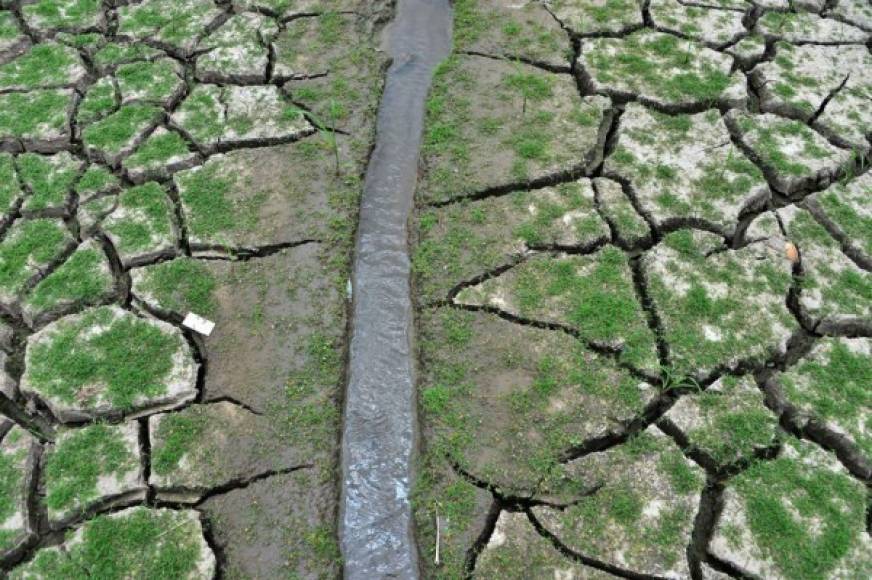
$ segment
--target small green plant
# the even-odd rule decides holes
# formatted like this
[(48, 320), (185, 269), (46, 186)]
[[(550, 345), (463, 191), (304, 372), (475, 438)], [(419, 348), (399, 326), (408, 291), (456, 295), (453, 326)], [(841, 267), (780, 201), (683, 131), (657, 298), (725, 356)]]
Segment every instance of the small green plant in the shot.
[(548, 78), (542, 75), (523, 72), (521, 63), (516, 63), (516, 71), (506, 77), (506, 84), (521, 95), (522, 99), (522, 116), (526, 115), (528, 101), (536, 102), (540, 102), (546, 99), (552, 95), (552, 88)]
[(682, 374), (674, 368), (666, 367), (661, 368), (661, 382), (659, 388), (664, 393), (680, 389), (690, 389), (702, 393), (703, 389), (699, 382), (693, 377)]

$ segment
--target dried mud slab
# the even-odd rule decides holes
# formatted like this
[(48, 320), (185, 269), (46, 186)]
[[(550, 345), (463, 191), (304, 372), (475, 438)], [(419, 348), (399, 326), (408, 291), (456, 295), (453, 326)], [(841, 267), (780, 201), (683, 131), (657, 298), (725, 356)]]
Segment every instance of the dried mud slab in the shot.
[(71, 236), (60, 220), (44, 219), (25, 220), (17, 220), (7, 232), (0, 245), (0, 302), (7, 304), (14, 302), (25, 289), (31, 279), (51, 263), (59, 258), (72, 242)]
[(865, 492), (863, 484), (851, 478), (835, 458), (807, 442), (789, 439), (777, 459), (752, 464), (749, 469), (730, 481), (724, 495), (724, 505), (708, 550), (718, 558), (728, 562), (741, 574), (780, 579), (810, 577), (831, 578), (849, 577), (871, 565), (872, 544), (865, 530)]
[(429, 363), (421, 382), (421, 398), (427, 419), (426, 431), (430, 447), (445, 452), (449, 460), (504, 491), (520, 495), (534, 495), (545, 481), (565, 495), (572, 497), (585, 492), (587, 488), (560, 479), (560, 473), (549, 473), (547, 466), (553, 467), (569, 449), (583, 441), (604, 436), (638, 414), (658, 393), (657, 389), (618, 367), (610, 360), (594, 353), (562, 333), (515, 324), (487, 313), (471, 313), (442, 308), (428, 313), (422, 321), (422, 355)]
[[(499, 509), (491, 493), (473, 484), (454, 471), (439, 458), (429, 457), (430, 461), (438, 464), (427, 464), (427, 470), (423, 470), (416, 484), (416, 499), (414, 503), (417, 533), (422, 554), (422, 562), (435, 575), (436, 569), (448, 577), (461, 577), (468, 568), (467, 561), (470, 550), (482, 537), (486, 539), (489, 530), (493, 525)], [(439, 524), (440, 552), (440, 566), (435, 568), (436, 522), (438, 516)]]
[(223, 555), (223, 566), (228, 577), (274, 578), (283, 577), (298, 577), (303, 578), (332, 577), (339, 572), (339, 552), (332, 540), (336, 509), (333, 484), (317, 471), (306, 469), (257, 481), (248, 486), (209, 498), (198, 506), (208, 523), (214, 540)]
[(714, 7), (716, 3), (708, 5), (689, 6), (678, 0), (650, 0), (649, 9), (654, 25), (657, 29), (688, 37), (703, 43), (712, 48), (723, 46), (735, 40), (746, 32), (743, 22), (744, 12), (731, 9), (721, 9)]
[(0, 94), (0, 150), (18, 151), (23, 149), (44, 152), (55, 152), (69, 146), (71, 133), (70, 122), (74, 100), (74, 91), (70, 89), (37, 90), (26, 93), (12, 93)]
[(590, 256), (558, 255), (553, 256), (544, 255), (528, 260), (500, 275), (464, 289), (454, 299), (455, 304), (495, 310), (513, 317), (561, 326), (577, 332), (579, 337), (601, 349), (618, 351), (620, 360), (640, 368), (652, 368), (657, 366), (654, 336), (646, 322), (646, 317), (635, 291), (632, 271), (627, 258), (622, 251), (613, 247), (607, 247)]
[(582, 83), (592, 91), (607, 94), (623, 100), (637, 100), (658, 108), (672, 111), (707, 108), (717, 104), (722, 106), (743, 107), (747, 98), (744, 76), (732, 70), (732, 60), (729, 56), (704, 47), (693, 41), (658, 32), (643, 30), (621, 38), (595, 38), (583, 43), (578, 62)]
[(174, 210), (172, 202), (163, 188), (155, 182), (149, 182), (144, 185), (133, 187), (123, 191), (118, 197), (117, 202), (103, 210), (110, 212), (102, 222), (102, 229), (113, 243), (123, 264), (129, 266), (151, 261), (159, 257), (170, 256), (175, 253), (176, 237), (173, 216)]
[(76, 120), (80, 130), (116, 111), (120, 105), (120, 97), (114, 77), (104, 76), (96, 81), (88, 87), (82, 99), (78, 105), (76, 113)]
[(832, 10), (832, 14), (840, 17), (856, 26), (868, 31), (872, 31), (872, 6), (862, 0), (840, 0)]
[(749, 34), (728, 48), (724, 52), (735, 57), (737, 65), (743, 70), (749, 70), (758, 64), (763, 58), (766, 52), (766, 41), (764, 36), (760, 34)]
[(869, 208), (868, 201), (872, 195), (872, 172), (868, 172), (846, 183), (834, 184), (824, 191), (814, 194), (806, 200), (806, 206), (846, 249), (846, 253), (859, 263), (872, 264), (872, 209)]
[(428, 99), (427, 120), (423, 150), (425, 172), (418, 187), (427, 202), (441, 202), (492, 189), (509, 187), (582, 166), (594, 159), (608, 102), (602, 97), (579, 98), (572, 76), (549, 73), (528, 65), (472, 56), (455, 56), (444, 62), (436, 72), (433, 89)]
[(560, 511), (546, 506), (532, 508), (532, 512), (541, 525), (573, 551), (598, 561), (593, 567), (611, 571), (626, 571), (663, 577), (690, 577), (685, 551), (690, 540), (695, 513), (704, 481), (704, 471), (685, 458), (670, 439), (656, 431), (649, 430), (639, 434), (623, 445), (604, 452), (591, 454), (565, 466), (571, 476), (585, 482), (589, 487), (600, 486), (595, 493)]
[(21, 3), (21, 14), (28, 27), (43, 33), (59, 30), (70, 31), (83, 31), (87, 29), (102, 29), (105, 25), (103, 7), (100, 2), (93, 0), (26, 0)]
[(204, 84), (195, 87), (171, 117), (172, 123), (188, 135), (202, 149), (212, 151), (248, 146), (261, 146), (294, 141), (314, 131), (301, 110), (285, 101), (276, 86), (224, 86)]
[(13, 13), (7, 9), (0, 12), (0, 63), (4, 63), (25, 51), (29, 43), (29, 39), (19, 28)]
[(215, 555), (203, 537), (203, 529), (197, 512), (190, 510), (151, 509), (144, 507), (133, 507), (125, 510), (100, 516), (86, 523), (68, 535), (61, 546), (40, 549), (33, 559), (12, 570), (11, 578), (26, 579), (79, 578), (84, 570), (97, 577), (113, 580), (135, 577), (147, 577), (157, 571), (172, 578), (187, 579), (212, 578), (217, 566)]
[(812, 349), (796, 366), (777, 376), (775, 380), (787, 401), (796, 406), (804, 417), (817, 419), (823, 422), (836, 433), (846, 437), (868, 458), (872, 456), (872, 433), (869, 428), (868, 417), (872, 406), (866, 386), (872, 379), (872, 340), (865, 338), (825, 338), (818, 342)]
[(180, 134), (162, 127), (158, 127), (136, 150), (133, 154), (123, 160), (122, 165), (127, 175), (134, 183), (141, 184), (150, 180), (163, 180), (168, 178), (176, 172), (193, 167), (201, 162), (201, 156), (196, 152), (191, 150), (188, 144)]
[(196, 503), (212, 489), (218, 489), (259, 476), (300, 466), (305, 459), (297, 449), (285, 446), (273, 424), (272, 418), (258, 415), (232, 402), (218, 402), (191, 406), (177, 412), (154, 415), (148, 419), (152, 469), (148, 484), (155, 488), (157, 499), (185, 503)]
[(642, 3), (637, 0), (553, 0), (547, 5), (559, 21), (576, 35), (594, 35), (606, 33), (620, 34), (639, 28), (643, 25)]
[(551, 68), (568, 70), (568, 63), (571, 53), (570, 42), (557, 20), (542, 3), (532, 1), (509, 3), (496, 0), (474, 0), (457, 4), (453, 36), (455, 51), (470, 52), (503, 57), (509, 60), (517, 59), (538, 63)]
[(46, 156), (30, 153), (20, 155), (15, 158), (15, 164), (19, 180), (27, 194), (21, 207), (22, 213), (27, 216), (62, 217), (68, 204), (73, 184), (78, 178), (84, 163), (67, 152), (62, 152), (54, 155)]
[(28, 432), (18, 426), (12, 426), (5, 434), (0, 442), (0, 472), (2, 472), (2, 484), (0, 484), (0, 541), (0, 560), (17, 557), (35, 538), (36, 530), (35, 514), (31, 513), (31, 496), (34, 492), (34, 474), (39, 452), (38, 443)]
[(629, 248), (638, 247), (650, 242), (652, 235), (650, 226), (634, 207), (630, 197), (619, 182), (605, 178), (595, 178), (593, 182), (601, 215), (608, 223), (615, 243), (622, 247)]
[(180, 98), (185, 91), (184, 71), (179, 63), (172, 59), (166, 58), (122, 64), (115, 69), (115, 77), (122, 104), (127, 104), (133, 102), (143, 102), (165, 107), (169, 106)]
[(179, 51), (184, 54), (190, 54), (197, 45), (201, 37), (205, 35), (207, 26), (221, 16), (222, 12), (216, 4), (210, 0), (144, 0), (140, 3), (125, 5), (118, 8), (118, 33), (138, 41), (148, 40)]
[(4, 153), (0, 152), (0, 223), (7, 224), (11, 222), (14, 217), (13, 214), (23, 201), (22, 198), (24, 194), (18, 181), (15, 165), (15, 157), (8, 153)]
[(47, 326), (28, 339), (25, 363), (26, 367), (20, 386), (22, 394), (42, 400), (60, 422), (77, 422), (103, 417), (125, 415), (133, 417), (180, 406), (196, 397), (195, 379), (197, 368), (188, 345), (178, 330), (164, 322), (140, 318), (115, 306), (108, 306), (89, 310), (60, 320)]
[(764, 111), (815, 121), (834, 134), (862, 149), (869, 147), (865, 137), (872, 132), (872, 115), (866, 105), (872, 96), (872, 56), (864, 46), (817, 46), (811, 45), (795, 47), (779, 41), (776, 45), (777, 55), (773, 61), (761, 63), (752, 73), (752, 80), (762, 100), (761, 105)]
[(324, 15), (292, 20), (285, 29), (275, 35), (273, 43), (275, 54), (273, 76), (279, 79), (301, 79), (329, 75), (337, 64), (337, 59), (355, 59), (356, 54), (349, 55), (346, 44), (354, 44), (361, 41), (363, 34), (356, 17), (350, 14), (329, 13)]
[[(209, 254), (224, 249), (251, 249), (305, 240), (322, 239), (327, 236), (333, 212), (328, 201), (335, 171), (333, 153), (322, 138), (315, 137), (302, 143), (215, 155), (201, 166), (174, 175), (185, 219), (189, 243), (196, 254)], [(341, 155), (346, 156), (344, 140), (339, 140), (338, 146), (342, 148)]]
[(767, 11), (757, 21), (756, 30), (765, 35), (786, 40), (793, 43), (812, 43), (821, 44), (850, 43), (863, 44), (869, 39), (869, 33), (863, 30), (837, 20), (822, 17), (802, 10), (794, 12), (783, 11)]
[[(18, 389), (17, 382), (4, 370), (9, 356), (2, 350), (0, 350), (0, 392), (11, 399), (15, 399), (18, 395)], [(0, 349), (8, 349), (10, 345), (12, 336), (12, 329), (5, 325), (0, 330)], [(11, 425), (7, 425), (5, 417), (0, 418), (0, 433)]]
[(710, 225), (730, 236), (734, 232), (742, 215), (756, 208), (764, 207), (769, 197), (768, 185), (759, 169), (731, 142), (730, 135), (718, 112), (713, 110), (693, 115), (670, 116), (658, 113), (636, 104), (630, 104), (621, 118), (621, 132), (616, 148), (604, 165), (605, 175), (614, 174), (629, 179), (640, 206), (659, 228), (673, 228), (680, 225)]
[(719, 464), (724, 465), (754, 458), (754, 454), (771, 446), (777, 441), (778, 417), (769, 411), (764, 404), (764, 396), (751, 376), (735, 377), (727, 376), (717, 380), (704, 391), (681, 397), (665, 416), (670, 421), (686, 435), (689, 444), (705, 452)]
[[(704, 376), (715, 369), (723, 367), (731, 368), (751, 360), (760, 361), (772, 353), (783, 352), (789, 338), (798, 325), (784, 303), (791, 283), (791, 265), (782, 248), (776, 250), (764, 242), (755, 243), (738, 250), (724, 249), (721, 238), (704, 232), (684, 230), (667, 235), (662, 243), (642, 257), (651, 296), (662, 321), (664, 332), (663, 337), (669, 345), (673, 366), (679, 375)], [(748, 316), (749, 310), (755, 313), (753, 317)]]
[(346, 12), (361, 8), (360, 2), (356, 0), (235, 0), (233, 5), (245, 10), (262, 12), (286, 20), (307, 15), (315, 15), (327, 12)]
[(483, 272), (492, 272), (526, 256), (532, 248), (563, 247), (593, 248), (609, 240), (609, 228), (596, 211), (595, 193), (590, 180), (582, 179), (575, 182), (528, 191), (518, 191), (502, 196), (427, 210), (419, 216), (420, 237), (413, 260), (413, 266), (419, 278), (419, 290), (425, 297), (435, 300), (444, 299), (459, 284), (472, 279)]
[(197, 59), (197, 78), (203, 82), (216, 83), (224, 82), (237, 83), (261, 83), (266, 81), (269, 56), (268, 45), (272, 37), (279, 31), (275, 21), (259, 14), (243, 13), (234, 15), (203, 40), (198, 48), (207, 52)]
[(771, 246), (782, 249), (788, 240), (799, 249), (802, 271), (800, 282), (799, 303), (806, 314), (822, 322), (821, 331), (828, 327), (836, 327), (855, 319), (866, 319), (872, 321), (872, 274), (859, 267), (842, 252), (838, 244), (821, 225), (817, 223), (809, 213), (794, 206), (778, 209), (778, 215), (786, 233), (786, 238), (781, 235), (780, 228), (773, 214), (764, 214), (752, 223), (749, 229), (749, 235), (755, 237), (767, 237)]
[(28, 91), (36, 89), (71, 87), (77, 86), (84, 78), (87, 73), (76, 50), (61, 44), (51, 43), (45, 43), (32, 46), (27, 52), (0, 66), (0, 90)]
[(821, 135), (799, 121), (788, 119), (771, 114), (751, 115), (733, 110), (728, 113), (725, 119), (729, 127), (736, 132), (743, 146), (761, 167), (768, 180), (778, 191), (788, 195), (800, 192), (805, 189), (828, 184), (837, 176), (840, 168), (850, 160), (852, 152), (838, 148), (831, 144)]
[(127, 39), (115, 37), (114, 39), (90, 48), (93, 64), (99, 73), (104, 75), (111, 74), (119, 65), (152, 60), (163, 57), (166, 53), (152, 46)]
[(77, 248), (75, 252), (56, 269), (43, 279), (29, 292), (22, 305), (22, 315), (28, 324), (57, 317), (61, 314), (107, 301), (114, 295), (115, 282), (110, 265), (100, 245), (91, 239)]
[(102, 161), (111, 166), (117, 166), (123, 158), (129, 155), (158, 123), (163, 114), (163, 110), (156, 106), (142, 103), (132, 103), (123, 106), (119, 109), (85, 128), (82, 132), (82, 140), (91, 158)]
[(537, 532), (524, 512), (503, 511), (497, 520), (492, 534), (477, 560), (476, 575), (485, 578), (578, 578), (597, 580), (609, 577), (605, 572), (599, 575), (594, 571), (566, 558), (554, 547), (552, 543)]
[(139, 424), (134, 421), (115, 425), (99, 423), (81, 428), (61, 431), (53, 445), (48, 447), (42, 457), (42, 483), (49, 522), (54, 526), (67, 523), (98, 507), (105, 509), (134, 502), (145, 498), (146, 492), (139, 441)]
[(275, 38), (273, 45), (276, 55), (272, 78), (275, 83), (291, 78), (282, 86), (293, 101), (308, 110), (316, 125), (330, 129), (334, 128), (356, 136), (370, 136), (381, 92), (384, 73), (388, 65), (386, 54), (376, 49), (371, 40), (371, 32), (359, 17), (331, 12), (326, 12), (311, 18), (300, 18), (288, 22), (284, 30)]

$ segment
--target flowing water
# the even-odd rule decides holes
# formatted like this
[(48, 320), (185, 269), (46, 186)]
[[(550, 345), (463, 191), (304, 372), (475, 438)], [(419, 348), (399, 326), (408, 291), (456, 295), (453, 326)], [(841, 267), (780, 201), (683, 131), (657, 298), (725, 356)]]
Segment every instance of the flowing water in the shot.
[(345, 405), (342, 450), (343, 473), (340, 536), (346, 579), (417, 578), (419, 574), (409, 498), (416, 433), (416, 406), (413, 339), (413, 317), (409, 283), (410, 269), (408, 225), (415, 190), (425, 102), (435, 68), (449, 54), (451, 42), (451, 12), (449, 0), (399, 0), (394, 20), (386, 31), (387, 48), (392, 58), (378, 115), (376, 144), (367, 171), (362, 199), (353, 277), (354, 298), (348, 386)]

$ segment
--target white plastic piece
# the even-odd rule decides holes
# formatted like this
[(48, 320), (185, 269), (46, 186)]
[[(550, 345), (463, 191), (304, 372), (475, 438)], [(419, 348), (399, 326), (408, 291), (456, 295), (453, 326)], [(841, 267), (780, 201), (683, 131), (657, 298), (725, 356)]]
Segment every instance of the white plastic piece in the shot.
[(215, 327), (215, 323), (192, 312), (189, 312), (184, 319), (182, 323), (183, 326), (205, 336), (209, 336)]

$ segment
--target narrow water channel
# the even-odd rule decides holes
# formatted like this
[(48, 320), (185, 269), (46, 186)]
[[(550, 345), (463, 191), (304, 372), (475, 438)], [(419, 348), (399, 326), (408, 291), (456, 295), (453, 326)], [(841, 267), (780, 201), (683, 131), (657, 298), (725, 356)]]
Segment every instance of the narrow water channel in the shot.
[(398, 0), (395, 17), (386, 32), (387, 49), (393, 60), (388, 72), (378, 115), (376, 145), (367, 169), (362, 199), (353, 277), (354, 297), (349, 377), (345, 401), (342, 453), (343, 472), (340, 537), (346, 579), (417, 578), (419, 574), (409, 495), (412, 482), (412, 465), (416, 436), (416, 408), (408, 221), (412, 209), (423, 126), (424, 108), (434, 69), (449, 54), (451, 41), (451, 12), (449, 0)]

